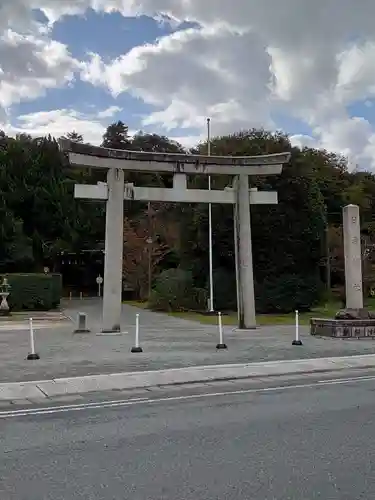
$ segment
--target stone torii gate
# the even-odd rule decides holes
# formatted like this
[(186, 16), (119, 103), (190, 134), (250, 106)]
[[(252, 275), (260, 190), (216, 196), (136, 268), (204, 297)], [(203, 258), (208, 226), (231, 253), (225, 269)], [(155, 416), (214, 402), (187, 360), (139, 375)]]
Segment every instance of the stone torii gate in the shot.
[[(282, 172), (283, 165), (289, 161), (291, 153), (282, 153), (260, 156), (233, 157), (227, 156), (208, 156), (184, 154), (156, 153), (108, 149), (61, 139), (59, 144), (62, 152), (66, 153), (72, 166), (107, 169), (107, 183), (99, 183), (95, 185), (75, 185), (75, 198), (106, 201), (105, 253), (103, 301), (103, 332), (120, 331), (122, 283), (123, 235), (124, 210), (123, 205), (124, 199), (145, 201), (200, 203), (223, 203), (235, 205), (236, 211), (236, 258), (239, 324), (240, 329), (252, 329), (256, 327), (250, 212), (250, 204), (278, 204), (277, 192), (249, 189), (248, 177), (256, 175), (276, 175)], [(148, 172), (173, 173), (173, 188), (140, 187), (124, 182), (124, 170)], [(200, 190), (187, 188), (187, 175), (199, 175), (229, 175), (236, 176), (235, 188), (221, 190)]]

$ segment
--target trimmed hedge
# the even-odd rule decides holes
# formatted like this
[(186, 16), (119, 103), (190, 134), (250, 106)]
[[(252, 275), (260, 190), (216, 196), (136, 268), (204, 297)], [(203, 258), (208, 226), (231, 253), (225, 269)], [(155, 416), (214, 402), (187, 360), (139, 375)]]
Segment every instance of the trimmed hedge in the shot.
[(33, 273), (16, 273), (14, 274), (5, 274), (0, 277), (1, 281), (4, 275), (11, 286), (10, 294), (8, 298), (8, 302), (10, 309), (14, 311), (29, 310), (48, 310), (57, 308), (59, 306), (62, 292), (62, 279), (60, 274), (55, 273), (51, 274)]
[[(284, 274), (279, 276), (272, 276), (259, 283), (255, 283), (255, 294), (256, 310), (258, 314), (279, 313), (289, 313), (296, 310), (302, 311), (308, 311), (319, 302), (321, 296), (322, 284), (317, 276), (307, 275)], [(164, 311), (185, 311), (190, 310), (201, 311), (206, 310), (207, 298), (207, 289), (195, 288), (191, 273), (180, 269), (170, 269), (161, 273), (157, 279), (149, 301), (150, 309)], [(218, 268), (214, 276), (215, 310), (235, 310), (237, 295), (236, 290), (235, 273), (230, 273)]]
[(255, 284), (255, 291), (256, 309), (258, 313), (289, 313), (296, 310), (302, 311), (308, 311), (319, 302), (321, 294), (322, 285), (318, 277), (310, 275), (301, 276), (301, 275), (284, 274), (284, 275), (271, 277), (260, 283)]
[(161, 273), (157, 278), (149, 300), (149, 306), (152, 310), (163, 311), (172, 311), (205, 310), (207, 305), (207, 292), (205, 289), (194, 287), (192, 275), (190, 272), (179, 269), (169, 269)]
[[(262, 282), (255, 283), (255, 298), (256, 312), (259, 314), (276, 313), (289, 313), (298, 309), (300, 311), (308, 311), (319, 302), (322, 294), (322, 285), (318, 277), (314, 276), (305, 276), (290, 274), (283, 274), (279, 276), (271, 276)], [(223, 311), (236, 310), (237, 306), (237, 298), (236, 279), (235, 272), (230, 272), (224, 269), (219, 268), (214, 273), (214, 300), (215, 310), (219, 310)]]

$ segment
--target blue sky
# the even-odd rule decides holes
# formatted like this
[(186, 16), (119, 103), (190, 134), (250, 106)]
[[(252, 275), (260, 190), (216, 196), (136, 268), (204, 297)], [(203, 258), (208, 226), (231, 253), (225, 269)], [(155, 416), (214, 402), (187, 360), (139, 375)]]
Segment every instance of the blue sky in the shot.
[[(51, 33), (51, 38), (67, 46), (73, 57), (81, 61), (87, 60), (90, 53), (99, 53), (104, 62), (108, 63), (126, 53), (135, 47), (153, 43), (160, 37), (194, 26), (194, 23), (185, 22), (174, 28), (169, 24), (146, 16), (134, 17), (125, 17), (118, 13), (98, 13), (91, 9), (81, 15), (64, 17), (53, 25)], [(13, 122), (18, 124), (17, 117), (27, 115), (42, 110), (46, 112), (57, 109), (73, 109), (89, 115), (93, 113), (98, 109), (103, 110), (114, 106), (121, 108), (105, 120), (108, 124), (117, 120), (122, 120), (127, 124), (130, 130), (142, 130), (148, 132), (166, 133), (163, 127), (148, 126), (142, 124), (141, 118), (148, 115), (154, 108), (126, 92), (114, 97), (107, 89), (96, 87), (77, 78), (73, 85), (60, 88), (47, 90), (45, 95), (30, 101), (26, 100), (12, 107)], [(45, 16), (40, 11), (36, 11), (36, 17), (41, 20), (45, 20)], [(188, 128), (184, 133), (195, 133), (194, 129)], [(180, 136), (177, 130), (168, 135), (175, 136)]]
[[(171, 33), (170, 25), (160, 23), (153, 19), (145, 16), (138, 18), (126, 18), (118, 13), (109, 14), (97, 13), (90, 10), (83, 15), (64, 17), (53, 26), (51, 37), (55, 40), (67, 45), (72, 55), (79, 60), (85, 60), (90, 52), (99, 53), (104, 60), (109, 62), (127, 52), (134, 47), (153, 42), (159, 37)], [(46, 95), (31, 101), (22, 102), (13, 108), (14, 116), (28, 114), (41, 110), (45, 111), (70, 108), (89, 113), (96, 109), (105, 109), (111, 106), (117, 106), (122, 109), (113, 115), (109, 121), (122, 120), (132, 129), (137, 129), (141, 126), (140, 116), (148, 113), (151, 108), (138, 99), (134, 98), (126, 92), (114, 98), (107, 89), (95, 87), (78, 79), (73, 85), (68, 87), (48, 90)], [(43, 19), (43, 15), (39, 13), (40, 18)]]
[[(274, 2), (272, 9), (265, 7), (268, 1), (238, 0), (234, 10), (228, 2), (194, 0), (184, 3), (171, 0), (63, 0), (0, 0), (0, 127), (10, 134), (25, 131), (37, 136), (47, 133), (59, 136), (75, 129), (89, 142), (99, 143), (107, 125), (120, 118), (128, 125), (131, 133), (140, 130), (168, 135), (190, 146), (205, 138), (206, 117), (210, 116), (213, 135), (231, 133), (242, 129), (262, 126), (272, 130), (280, 129), (289, 134), (294, 144), (321, 147), (344, 154), (364, 168), (375, 168), (375, 72), (372, 67), (375, 54), (375, 28), (369, 20), (375, 17), (375, 3), (361, 10), (356, 9), (340, 12), (341, 0), (330, 0), (330, 5), (317, 12), (308, 0), (286, 0), (283, 5)], [(43, 5), (44, 13), (34, 8)]]

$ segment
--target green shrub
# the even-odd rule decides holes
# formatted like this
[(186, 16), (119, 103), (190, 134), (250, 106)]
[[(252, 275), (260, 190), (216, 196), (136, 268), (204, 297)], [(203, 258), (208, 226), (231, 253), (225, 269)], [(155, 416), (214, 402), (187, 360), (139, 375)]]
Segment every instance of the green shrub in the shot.
[(255, 284), (256, 309), (258, 313), (288, 313), (295, 310), (304, 311), (308, 311), (319, 302), (322, 284), (316, 276), (306, 276), (285, 274), (279, 276), (266, 278), (262, 283)]
[(207, 290), (194, 287), (192, 275), (190, 272), (179, 269), (169, 269), (161, 273), (157, 278), (149, 300), (149, 307), (154, 310), (163, 311), (205, 310), (207, 303)]
[(11, 287), (8, 302), (10, 309), (15, 311), (28, 310), (49, 310), (57, 307), (60, 303), (61, 291), (61, 275), (57, 274), (27, 273), (19, 273), (15, 274), (5, 274)]

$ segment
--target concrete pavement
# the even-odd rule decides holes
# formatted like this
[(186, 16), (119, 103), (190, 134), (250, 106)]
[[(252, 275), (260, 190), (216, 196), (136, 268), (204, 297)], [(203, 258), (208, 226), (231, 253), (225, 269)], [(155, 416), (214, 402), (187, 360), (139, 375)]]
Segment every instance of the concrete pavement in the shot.
[(374, 473), (371, 458), (375, 452), (375, 442), (373, 430), (374, 400), (374, 379), (358, 383), (330, 384), (282, 390), (263, 391), (187, 399), (172, 398), (151, 402), (134, 401), (129, 405), (118, 408), (87, 408), (83, 411), (17, 416), (0, 420), (0, 433), (2, 437), (2, 453), (0, 457), (0, 500), (77, 500), (83, 498), (94, 500), (144, 500), (152, 499), (175, 500), (247, 500), (252, 499), (283, 500), (305, 500), (324, 499), (337, 500), (372, 499), (375, 495)]
[[(75, 300), (66, 302), (66, 313), (75, 318), (78, 311), (86, 312), (92, 333), (73, 335), (74, 325), (56, 324), (52, 327), (35, 328), (35, 345), (41, 359), (36, 362), (25, 361), (30, 348), (28, 330), (0, 329), (0, 383), (92, 376), (128, 372), (136, 372), (228, 364), (246, 364), (254, 362), (260, 362), (369, 354), (375, 354), (375, 340), (339, 340), (312, 338), (307, 327), (301, 327), (302, 347), (293, 347), (294, 325), (264, 326), (252, 331), (236, 331), (231, 327), (224, 327), (225, 340), (229, 349), (217, 352), (218, 330), (215, 325), (206, 325), (140, 309), (123, 304), (122, 328), (124, 333), (119, 336), (97, 336), (101, 326), (100, 316), (101, 306), (100, 301), (94, 300)], [(134, 344), (135, 322), (136, 313), (140, 313), (140, 339), (144, 352), (140, 354), (133, 354), (129, 351)]]
[(233, 380), (279, 376), (330, 372), (337, 373), (343, 370), (354, 369), (368, 369), (375, 368), (375, 355), (323, 358), (302, 360), (267, 362), (231, 365), (199, 366), (164, 370), (137, 372), (129, 372), (101, 375), (22, 382), (4, 383), (0, 385), (0, 401), (30, 400), (34, 401), (66, 395), (76, 395), (94, 392), (117, 390), (139, 389), (160, 386), (168, 386), (216, 381)]

